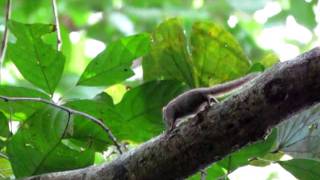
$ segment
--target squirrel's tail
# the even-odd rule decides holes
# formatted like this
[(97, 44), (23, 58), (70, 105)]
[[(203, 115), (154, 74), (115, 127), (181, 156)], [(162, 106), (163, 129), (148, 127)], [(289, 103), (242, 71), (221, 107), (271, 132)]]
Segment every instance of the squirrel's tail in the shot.
[(213, 87), (208, 88), (207, 90), (209, 94), (215, 94), (213, 95), (225, 93), (232, 90), (237, 88), (260, 75), (262, 73), (256, 72), (258, 73), (251, 73), (245, 76), (238, 79), (227, 82)]

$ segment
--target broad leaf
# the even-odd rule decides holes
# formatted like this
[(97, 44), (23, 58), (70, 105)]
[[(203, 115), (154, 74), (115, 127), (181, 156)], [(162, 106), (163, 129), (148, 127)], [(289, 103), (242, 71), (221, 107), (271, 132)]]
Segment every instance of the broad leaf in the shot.
[(37, 171), (38, 175), (40, 173), (53, 172), (64, 171), (70, 169), (76, 169), (86, 167), (93, 164), (94, 162), (94, 151), (90, 150), (76, 150), (69, 147), (61, 143), (55, 147), (54, 151), (51, 152), (42, 164)]
[(84, 72), (81, 76), (80, 80), (78, 81), (78, 85), (95, 86), (107, 86), (124, 81), (126, 79), (134, 75), (133, 71), (131, 69), (132, 61), (141, 56), (145, 55), (149, 50), (150, 42), (150, 38), (148, 34), (139, 34), (120, 39), (120, 40), (113, 42), (109, 44), (106, 50), (101, 53), (89, 63)]
[(209, 86), (240, 77), (246, 74), (249, 70), (249, 59), (245, 56), (241, 47), (235, 38), (228, 32), (221, 27), (216, 24), (208, 22), (198, 22), (193, 25), (191, 35), (192, 56), (192, 60), (196, 70), (196, 78), (199, 82), (199, 86)]
[(266, 141), (260, 141), (254, 144), (248, 146), (226, 157), (217, 163), (217, 164), (231, 172), (237, 168), (241, 166), (249, 164), (250, 160), (251, 159), (255, 157), (259, 157), (264, 155), (268, 153), (273, 147), (274, 146), (277, 135), (275, 129), (268, 137)]
[(164, 130), (164, 126), (162, 118), (162, 109), (169, 101), (182, 92), (186, 88), (178, 81), (172, 81), (167, 80), (163, 81), (152, 81), (144, 84), (132, 89), (125, 94), (121, 102), (116, 105), (117, 112), (121, 112), (122, 117), (125, 121), (122, 125), (121, 130), (116, 134), (122, 139), (126, 139), (138, 142), (142, 142), (149, 139), (154, 136), (160, 133)]
[(167, 79), (173, 79), (181, 81), (187, 83), (191, 87), (195, 87), (193, 76), (193, 72), (190, 55), (188, 51), (188, 47), (187, 40), (182, 27), (182, 23), (180, 19), (174, 18), (161, 23), (153, 33), (151, 38), (153, 39), (151, 49), (149, 54), (143, 59), (143, 64), (144, 80), (150, 80), (162, 78)]
[(319, 161), (303, 159), (294, 159), (292, 160), (279, 162), (280, 165), (296, 177), (297, 179), (302, 180), (316, 180), (320, 179), (320, 170), (319, 172), (320, 167), (320, 163)]
[(49, 45), (44, 43), (41, 37), (44, 35), (55, 31), (54, 25), (40, 24), (24, 24), (14, 21), (9, 21), (8, 25), (11, 31), (15, 36), (17, 40), (15, 44), (9, 43), (8, 46), (8, 56), (16, 66), (25, 79), (29, 81), (36, 86), (53, 95), (53, 93), (61, 77), (63, 71), (64, 65), (65, 60), (63, 54), (59, 52), (54, 49)]
[(293, 116), (288, 120), (283, 122), (279, 125), (277, 129), (278, 133), (276, 149), (283, 151), (297, 158), (305, 158), (320, 159), (320, 143), (319, 145), (320, 137), (320, 130), (319, 125), (320, 121), (320, 103), (312, 107)]
[[(101, 120), (109, 127), (116, 137), (122, 131), (122, 126), (126, 126), (120, 114), (116, 111), (112, 101), (111, 97), (104, 93), (100, 93), (95, 99), (77, 100), (71, 101), (65, 104), (67, 106), (72, 108), (89, 114)], [(78, 116), (74, 116), (74, 127), (73, 132), (71, 136), (76, 139), (80, 141), (86, 142), (86, 144), (90, 144), (90, 148), (97, 149), (95, 150), (101, 151), (105, 150), (112, 142), (110, 140), (107, 133), (99, 126), (88, 119)]]
[(0, 155), (0, 179), (2, 179), (3, 177), (3, 179), (7, 178), (10, 179), (9, 177), (13, 175), (12, 169), (10, 164), (9, 160), (6, 159), (1, 157)]
[[(0, 111), (4, 112), (7, 117), (11, 116), (12, 121), (13, 120), (24, 120), (28, 117), (39, 108), (43, 107), (44, 104), (35, 102), (15, 101), (15, 102), (8, 101), (10, 102), (5, 102), (2, 100), (0, 100)], [(15, 97), (36, 97), (40, 98), (49, 99), (49, 96), (41, 92), (32, 89), (20, 87), (8, 86), (0, 86), (0, 95), (4, 96)]]
[(41, 109), (36, 112), (26, 121), (22, 125), (17, 132), (10, 140), (7, 147), (7, 151), (14, 173), (17, 178), (34, 175), (41, 173), (41, 169), (44, 164), (50, 163), (48, 158), (52, 154), (59, 144), (63, 136), (66, 132), (67, 127), (68, 123), (68, 117), (66, 112), (50, 107), (46, 107), (45, 109)]

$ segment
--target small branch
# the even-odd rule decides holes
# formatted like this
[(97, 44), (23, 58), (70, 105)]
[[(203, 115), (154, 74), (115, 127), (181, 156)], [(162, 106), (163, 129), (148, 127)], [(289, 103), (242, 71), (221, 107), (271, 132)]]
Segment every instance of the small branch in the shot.
[(52, 9), (54, 17), (55, 24), (56, 28), (57, 38), (57, 50), (60, 51), (61, 51), (62, 43), (62, 39), (61, 35), (60, 26), (58, 14), (58, 10), (56, 0), (52, 0)]
[(0, 82), (1, 84), (2, 75), (1, 77), (2, 68), (4, 60), (6, 48), (7, 47), (8, 35), (8, 21), (10, 17), (11, 13), (11, 0), (7, 0), (6, 4), (5, 13), (5, 18), (4, 23), (5, 27), (4, 31), (1, 45), (0, 50)]
[(122, 154), (121, 146), (120, 145), (115, 137), (112, 133), (110, 129), (100, 120), (90, 115), (83, 112), (79, 111), (63, 106), (56, 104), (55, 103), (45, 99), (40, 98), (22, 97), (14, 97), (0, 96), (0, 99), (4, 100), (5, 102), (12, 101), (21, 101), (38, 102), (42, 103), (47, 104), (65, 111), (71, 114), (73, 114), (81, 116), (86, 118), (90, 120), (94, 123), (98, 125), (105, 131), (106, 131), (109, 137), (116, 147), (120, 154)]

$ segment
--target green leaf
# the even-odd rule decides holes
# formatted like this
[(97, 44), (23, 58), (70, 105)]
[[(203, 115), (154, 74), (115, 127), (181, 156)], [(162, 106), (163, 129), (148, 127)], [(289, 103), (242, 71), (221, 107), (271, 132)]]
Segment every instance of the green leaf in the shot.
[(8, 144), (5, 144), (8, 142), (6, 141), (7, 139), (2, 140), (1, 138), (0, 140), (0, 157), (1, 155), (1, 151), (3, 148), (4, 147)]
[(282, 11), (276, 15), (272, 17), (268, 18), (268, 20), (266, 24), (268, 26), (283, 25), (286, 20), (287, 16), (293, 16), (297, 22), (298, 23), (306, 27), (310, 30), (314, 29), (317, 24), (314, 11), (313, 9), (317, 2), (318, 1), (305, 2), (307, 1), (301, 0), (287, 0), (285, 1), (281, 1), (282, 3)]
[[(65, 105), (72, 108), (89, 114), (101, 120), (109, 127), (117, 138), (117, 133), (122, 131), (122, 126), (125, 126), (125, 122), (122, 119), (121, 115), (116, 111), (112, 101), (111, 97), (105, 93), (101, 93), (94, 99), (74, 100), (66, 103)], [(74, 128), (71, 137), (90, 145), (90, 147), (96, 150), (101, 151), (105, 150), (111, 143), (110, 139), (105, 131), (99, 126), (88, 119), (78, 116), (74, 116)]]
[[(210, 166), (204, 170), (206, 173), (206, 179), (222, 179), (221, 177), (227, 174), (227, 171), (222, 167), (217, 164), (214, 164)], [(199, 172), (197, 173), (191, 177), (188, 178), (188, 180), (197, 180), (201, 179), (200, 176), (201, 178), (201, 173)]]
[(316, 1), (309, 3), (303, 0), (290, 0), (290, 14), (292, 14), (298, 23), (299, 23), (305, 26), (310, 29), (310, 30), (314, 28), (317, 24), (315, 16), (313, 9), (316, 3)]
[(115, 104), (119, 103), (121, 100), (123, 96), (126, 92), (127, 91), (127, 87), (123, 84), (118, 84), (114, 85), (106, 89), (105, 92), (107, 92), (112, 97)]
[[(0, 136), (4, 137), (8, 137), (10, 133), (9, 128), (8, 120), (2, 112), (0, 112)], [(0, 144), (0, 148), (1, 150), (1, 146)]]
[(281, 151), (276, 151), (278, 152), (270, 152), (264, 155), (252, 160), (251, 162), (250, 160), (250, 165), (262, 167), (264, 167), (271, 164), (276, 161), (278, 161), (283, 157), (285, 153)]
[[(16, 120), (24, 120), (28, 117), (34, 112), (38, 109), (44, 106), (44, 104), (35, 102), (24, 102), (20, 101), (12, 102), (5, 102), (2, 100), (0, 100), (0, 111), (4, 112), (7, 117), (11, 116), (11, 119)], [(0, 95), (4, 96), (15, 97), (37, 97), (47, 99), (49, 99), (49, 96), (41, 92), (31, 89), (22, 87), (6, 86), (0, 86)]]
[(17, 40), (15, 44), (9, 43), (8, 46), (8, 56), (16, 66), (24, 78), (36, 86), (51, 94), (53, 94), (54, 91), (61, 78), (64, 66), (65, 61), (64, 57), (61, 52), (56, 51), (49, 45), (44, 43), (41, 37), (44, 35), (55, 31), (54, 25), (42, 24), (24, 24), (14, 21), (9, 21), (8, 25), (11, 31), (15, 36)]
[(280, 165), (300, 180), (318, 180), (320, 177), (320, 170), (319, 172), (320, 167), (320, 163), (319, 161), (303, 159), (291, 159), (293, 160), (279, 162)]
[(191, 35), (191, 39), (193, 63), (196, 70), (196, 78), (199, 82), (200, 87), (203, 86), (209, 86), (240, 77), (244, 75), (248, 72), (249, 68), (249, 60), (245, 55), (241, 47), (235, 38), (228, 32), (221, 27), (216, 24), (208, 22), (198, 22), (193, 25)]
[(39, 174), (43, 172), (42, 165), (50, 163), (48, 158), (55, 150), (59, 144), (66, 131), (68, 123), (68, 116), (66, 112), (53, 108), (48, 106), (44, 109), (39, 110), (32, 115), (28, 120), (24, 122), (15, 135), (13, 135), (9, 142), (7, 147), (7, 151), (15, 176), (18, 178)]
[(55, 148), (46, 159), (39, 168), (37, 172), (39, 174), (50, 172), (56, 172), (68, 170), (72, 169), (76, 169), (86, 167), (93, 164), (94, 162), (94, 151), (90, 150), (83, 150), (81, 151), (73, 149), (61, 143), (60, 144), (55, 147)]
[(9, 177), (13, 175), (12, 169), (10, 164), (9, 160), (5, 159), (0, 156), (0, 179), (5, 178), (3, 179), (7, 178), (10, 179)]
[(150, 38), (148, 34), (138, 34), (132, 36), (126, 37), (114, 42), (110, 43), (105, 51), (101, 53), (89, 63), (84, 72), (81, 76), (80, 80), (78, 81), (78, 85), (95, 86), (108, 86), (117, 83), (121, 82), (135, 74), (133, 72), (131, 69), (132, 61), (139, 57), (145, 55), (149, 50), (150, 42)]
[(266, 141), (260, 141), (256, 143), (243, 148), (241, 150), (231, 154), (220, 161), (217, 163), (222, 167), (223, 167), (229, 171), (227, 172), (231, 172), (237, 168), (241, 166), (249, 164), (250, 160), (254, 157), (257, 157), (262, 156), (268, 153), (272, 148), (274, 146), (277, 135), (276, 131), (274, 130), (268, 137)]
[(319, 122), (320, 116), (320, 104), (316, 104), (308, 109), (300, 112), (291, 117), (286, 121), (282, 122), (277, 128), (278, 133), (276, 149), (284, 152), (296, 158), (310, 158), (320, 160), (319, 152), (320, 144), (319, 145), (320, 137), (320, 130), (319, 126), (320, 120)]
[(250, 68), (249, 72), (263, 72), (265, 70), (265, 66), (259, 62), (256, 62), (252, 64)]
[(181, 20), (176, 18), (173, 18), (161, 23), (153, 33), (152, 36), (153, 40), (150, 52), (143, 60), (143, 65), (144, 79), (147, 80), (159, 79), (159, 77), (166, 79), (173, 79), (181, 81), (187, 83), (191, 87), (195, 87), (193, 76), (193, 72), (190, 55), (188, 51), (188, 46)]
[(172, 99), (176, 96), (181, 93), (185, 90), (185, 86), (178, 81), (167, 80), (163, 81), (151, 81), (134, 88), (127, 92), (120, 103), (116, 105), (117, 111), (121, 113), (124, 123), (122, 123), (121, 129), (113, 129), (118, 130), (116, 133), (119, 138), (126, 140), (130, 140), (138, 142), (142, 142), (149, 139), (154, 136), (157, 135), (163, 131), (164, 126), (162, 118), (162, 108)]
[(272, 53), (269, 53), (265, 54), (261, 60), (259, 62), (264, 65), (264, 67), (268, 68), (274, 65), (275, 64), (280, 62), (279, 59), (279, 58), (276, 54)]

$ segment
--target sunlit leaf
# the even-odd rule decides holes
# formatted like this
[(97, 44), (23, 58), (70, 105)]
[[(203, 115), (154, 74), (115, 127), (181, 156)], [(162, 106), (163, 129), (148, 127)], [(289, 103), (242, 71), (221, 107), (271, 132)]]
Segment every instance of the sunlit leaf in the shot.
[(24, 24), (14, 21), (9, 21), (8, 25), (11, 31), (17, 39), (16, 43), (13, 44), (11, 43), (8, 44), (8, 55), (12, 61), (16, 66), (25, 79), (29, 81), (36, 86), (51, 94), (53, 94), (56, 87), (60, 80), (63, 71), (65, 59), (61, 52), (55, 50), (49, 45), (44, 43), (40, 36), (56, 31), (54, 25), (42, 24)]
[(9, 180), (9, 177), (13, 175), (12, 169), (10, 164), (9, 160), (6, 159), (1, 157), (0, 155), (0, 179), (4, 178), (2, 179), (8, 178)]
[(126, 37), (114, 42), (108, 44), (107, 49), (94, 58), (86, 68), (78, 82), (78, 85), (95, 86), (106, 86), (121, 82), (135, 74), (131, 69), (132, 61), (137, 58), (147, 53), (149, 49), (150, 43), (150, 38), (148, 34), (138, 34), (132, 36)]
[(193, 76), (193, 71), (190, 54), (189, 55), (187, 41), (182, 24), (181, 20), (174, 18), (161, 23), (153, 33), (152, 36), (153, 39), (150, 52), (143, 60), (143, 65), (144, 79), (147, 80), (157, 79), (161, 78), (166, 79), (173, 79), (181, 81), (187, 83), (191, 87), (195, 87)]
[(298, 113), (286, 121), (282, 122), (277, 128), (278, 133), (276, 149), (283, 151), (297, 158), (305, 158), (320, 159), (320, 143), (319, 145), (320, 137), (320, 130), (319, 125), (320, 121), (320, 104), (318, 104), (304, 111)]
[(272, 53), (267, 53), (259, 62), (265, 66), (267, 68), (273, 66), (275, 64), (280, 62), (279, 59), (279, 58), (276, 54)]
[(119, 103), (121, 100), (123, 96), (127, 90), (125, 85), (121, 84), (117, 84), (115, 85), (110, 87), (105, 90), (105, 92), (106, 92), (112, 96), (114, 103), (115, 104)]
[(300, 180), (318, 180), (320, 177), (320, 170), (319, 172), (320, 167), (320, 163), (319, 161), (303, 159), (294, 159), (292, 160), (279, 162), (280, 165), (287, 170), (297, 178)]
[(192, 56), (192, 60), (196, 70), (196, 77), (199, 82), (200, 86), (207, 86), (220, 83), (222, 82), (240, 77), (247, 73), (249, 69), (249, 59), (245, 56), (241, 47), (235, 38), (228, 32), (221, 27), (216, 24), (208, 22), (198, 22), (193, 25), (191, 34)]

